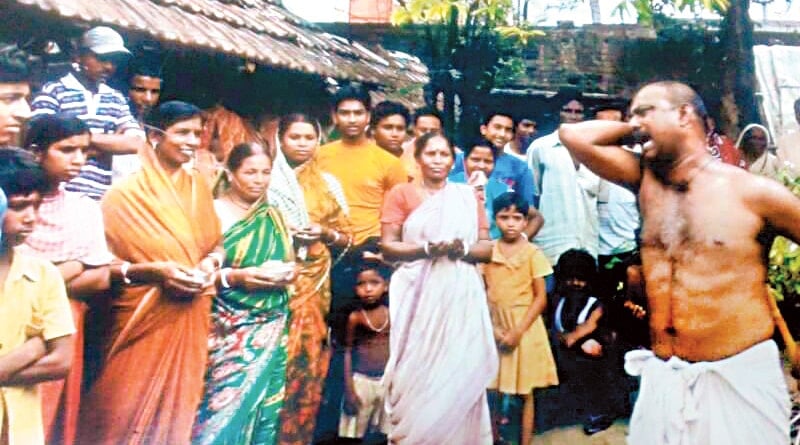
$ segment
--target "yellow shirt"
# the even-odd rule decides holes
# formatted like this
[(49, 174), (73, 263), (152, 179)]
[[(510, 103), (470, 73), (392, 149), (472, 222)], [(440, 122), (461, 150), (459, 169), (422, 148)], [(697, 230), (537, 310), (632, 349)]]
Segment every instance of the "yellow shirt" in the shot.
[[(0, 356), (7, 354), (33, 336), (40, 335), (46, 341), (75, 333), (71, 311), (63, 280), (57, 268), (49, 262), (16, 252), (7, 277), (0, 290)], [(7, 433), (9, 445), (22, 444), (27, 445), (44, 444), (44, 435), (38, 385), (30, 386), (0, 387), (0, 437), (6, 434), (1, 429), (7, 424), (10, 429)]]
[(335, 176), (342, 185), (350, 211), (349, 217), (354, 235), (354, 244), (359, 245), (371, 236), (380, 236), (380, 212), (385, 194), (396, 185), (409, 181), (403, 164), (398, 158), (383, 150), (371, 141), (358, 145), (346, 145), (340, 140), (322, 146), (319, 150), (317, 160), (320, 169)]

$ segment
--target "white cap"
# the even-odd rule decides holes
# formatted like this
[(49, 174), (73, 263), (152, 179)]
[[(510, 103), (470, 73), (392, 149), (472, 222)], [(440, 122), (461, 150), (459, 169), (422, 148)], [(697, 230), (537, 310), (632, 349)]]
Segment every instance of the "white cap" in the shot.
[(83, 35), (82, 42), (82, 47), (90, 50), (97, 55), (103, 55), (117, 53), (121, 53), (130, 54), (130, 52), (124, 45), (124, 41), (121, 35), (109, 27), (99, 26), (89, 30)]

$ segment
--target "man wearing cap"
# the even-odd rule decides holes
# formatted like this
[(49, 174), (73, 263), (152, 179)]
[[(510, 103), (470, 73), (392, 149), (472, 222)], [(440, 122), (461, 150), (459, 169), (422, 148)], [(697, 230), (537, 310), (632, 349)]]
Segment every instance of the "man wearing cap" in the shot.
[(47, 83), (32, 102), (33, 115), (60, 113), (75, 116), (86, 122), (91, 131), (91, 147), (95, 152), (83, 168), (79, 176), (67, 184), (67, 190), (81, 192), (99, 200), (111, 185), (113, 155), (134, 154), (146, 143), (144, 133), (131, 112), (124, 95), (105, 84), (106, 80), (115, 73), (117, 60), (130, 54), (119, 34), (110, 28), (101, 26), (90, 29), (83, 36), (77, 65), (74, 70), (58, 80)]

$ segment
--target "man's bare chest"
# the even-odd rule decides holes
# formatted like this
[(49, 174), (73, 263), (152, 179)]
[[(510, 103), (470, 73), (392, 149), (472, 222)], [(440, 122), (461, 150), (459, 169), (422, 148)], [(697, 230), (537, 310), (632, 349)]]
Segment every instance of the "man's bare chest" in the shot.
[(758, 230), (758, 223), (734, 196), (717, 193), (702, 189), (683, 191), (674, 190), (664, 186), (653, 186), (649, 189), (643, 189), (640, 198), (641, 209), (643, 218), (642, 241), (643, 246), (664, 250), (670, 257), (692, 255), (711, 249), (718, 252), (740, 244), (747, 239), (753, 241)]

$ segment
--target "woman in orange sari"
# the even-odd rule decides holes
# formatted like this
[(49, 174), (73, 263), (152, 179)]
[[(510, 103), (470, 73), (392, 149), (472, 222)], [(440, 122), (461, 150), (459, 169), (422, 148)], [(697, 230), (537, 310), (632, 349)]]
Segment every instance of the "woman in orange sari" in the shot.
[(114, 186), (106, 195), (102, 205), (107, 238), (110, 249), (121, 262), (112, 266), (112, 280), (123, 285), (121, 291), (111, 304), (111, 329), (104, 366), (82, 405), (78, 444), (190, 444), (193, 420), (202, 396), (208, 347), (207, 343), (211, 298), (214, 294), (213, 277), (222, 259), (221, 228), (215, 213), (210, 189), (197, 172), (184, 168), (199, 144), (202, 127), (201, 110), (190, 104), (174, 101), (164, 103), (150, 114), (148, 137), (155, 149), (142, 151), (142, 170)]
[(289, 304), (291, 320), (287, 350), (287, 376), (286, 395), (281, 418), (280, 444), (312, 444), (316, 418), (321, 401), (324, 381), (327, 374), (330, 356), (326, 343), (327, 335), (326, 317), (330, 306), (330, 273), (332, 259), (329, 247), (346, 249), (351, 242), (347, 217), (347, 207), (341, 187), (334, 177), (320, 170), (313, 158), (319, 143), (319, 126), (305, 115), (294, 113), (281, 119), (278, 130), (280, 149), (277, 153), (268, 195), (270, 203), (280, 209), (289, 226), (295, 233), (295, 239), (298, 246), (297, 259), (301, 268)]

